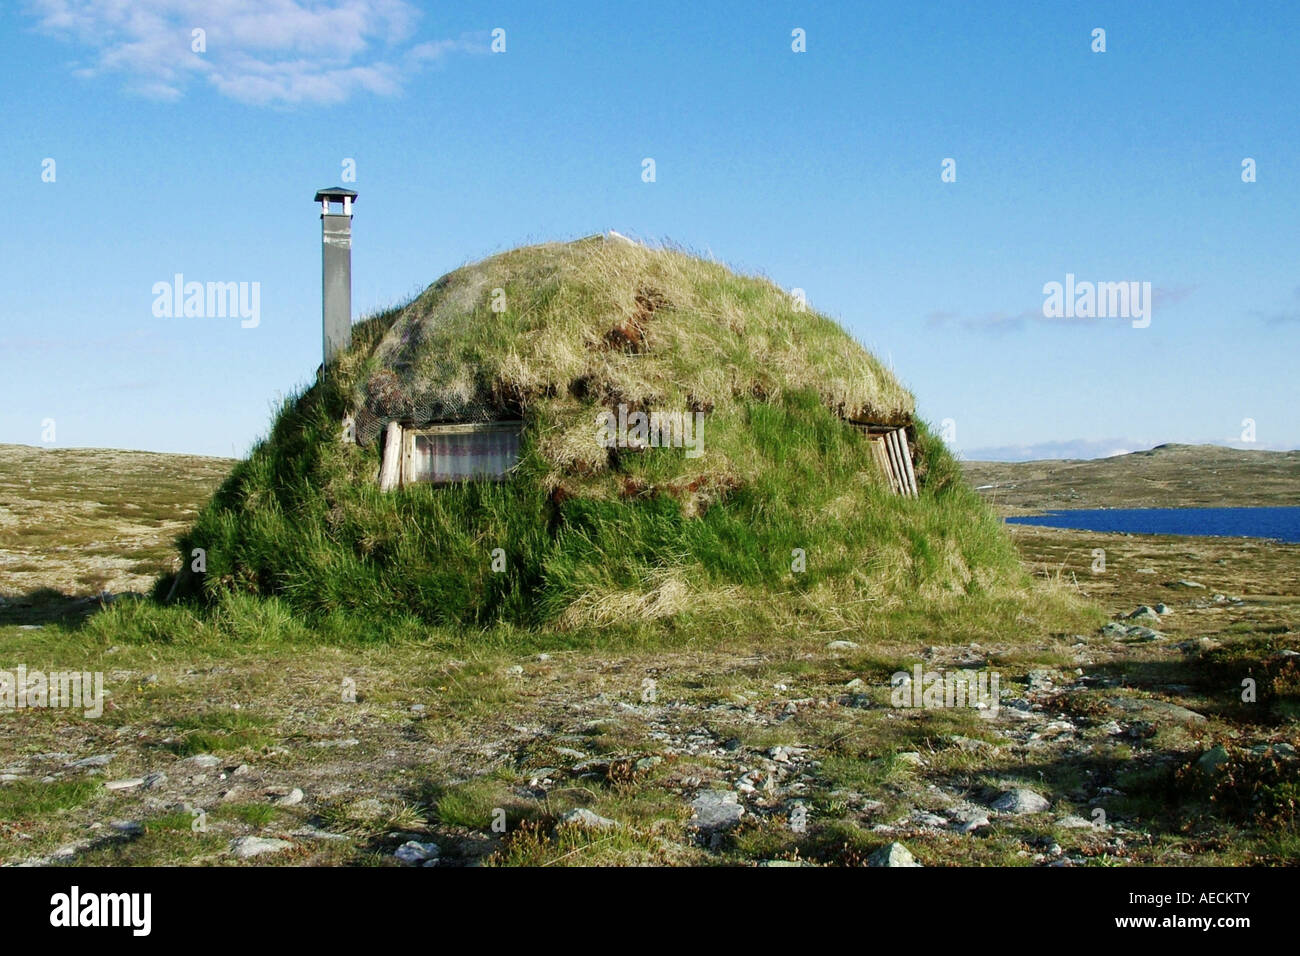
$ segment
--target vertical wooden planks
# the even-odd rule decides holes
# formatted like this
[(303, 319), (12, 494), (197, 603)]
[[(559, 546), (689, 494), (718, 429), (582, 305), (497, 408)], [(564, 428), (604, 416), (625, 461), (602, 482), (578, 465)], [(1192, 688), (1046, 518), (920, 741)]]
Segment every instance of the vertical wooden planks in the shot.
[(865, 422), (853, 421), (853, 425), (863, 431), (870, 442), (873, 459), (884, 474), (893, 493), (913, 498), (919, 498), (919, 489), (906, 427), (893, 427)]
[(380, 490), (386, 492), (398, 487), (401, 479), (401, 464), (404, 453), (403, 431), (401, 425), (394, 421), (390, 421), (386, 429), (382, 454), (379, 484)]
[(910, 497), (919, 497), (912, 465), (910, 452), (904, 428), (899, 428), (890, 433), (894, 445), (900, 471), (900, 477), (905, 493)]
[(870, 443), (873, 455), (890, 488), (894, 493), (898, 493), (898, 489), (891, 464), (890, 457), (887, 451), (885, 439), (881, 436), (869, 436)]

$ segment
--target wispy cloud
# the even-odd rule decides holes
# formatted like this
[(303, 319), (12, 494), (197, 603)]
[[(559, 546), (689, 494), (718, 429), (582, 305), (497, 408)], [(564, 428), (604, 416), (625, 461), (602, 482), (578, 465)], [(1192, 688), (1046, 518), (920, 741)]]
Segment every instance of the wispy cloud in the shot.
[[(987, 335), (999, 335), (1023, 330), (1026, 326), (1038, 324), (1059, 327), (1098, 326), (1127, 327), (1128, 322), (1104, 317), (1045, 317), (1041, 303), (1018, 312), (998, 311), (964, 314), (952, 311), (933, 311), (925, 316), (926, 325), (936, 328), (954, 327)], [(1151, 291), (1151, 307), (1153, 311), (1177, 304), (1189, 298), (1197, 290), (1195, 285), (1153, 287)]]
[(1267, 312), (1260, 310), (1254, 310), (1249, 314), (1260, 319), (1271, 325), (1286, 324), (1300, 321), (1300, 286), (1294, 290), (1293, 298), (1297, 301), (1277, 311)]
[[(996, 335), (1021, 330), (1027, 323), (1044, 320), (1041, 307), (1014, 313), (996, 311), (966, 315), (949, 311), (937, 311), (927, 314), (925, 322), (932, 327), (939, 328), (955, 326), (964, 330)], [(1088, 320), (1067, 320), (1073, 322)]]
[(120, 76), (129, 92), (161, 100), (179, 100), (194, 83), (203, 83), (229, 98), (256, 105), (336, 104), (363, 92), (387, 97), (400, 92), (405, 81), (417, 71), (456, 52), (487, 52), (486, 33), (436, 41), (413, 42), (419, 10), (405, 0), (214, 0), (201, 6), (185, 0), (29, 0), (28, 9), (41, 31), (76, 45), (84, 53), (72, 64), (75, 74), (88, 78)]

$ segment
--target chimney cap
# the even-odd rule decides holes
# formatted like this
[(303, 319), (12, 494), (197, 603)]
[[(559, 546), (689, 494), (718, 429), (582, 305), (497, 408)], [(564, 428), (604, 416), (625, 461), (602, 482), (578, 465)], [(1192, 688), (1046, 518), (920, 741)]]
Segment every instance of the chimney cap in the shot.
[(313, 201), (315, 202), (330, 201), (341, 202), (346, 198), (355, 201), (359, 194), (355, 191), (339, 187), (332, 187), (318, 190)]

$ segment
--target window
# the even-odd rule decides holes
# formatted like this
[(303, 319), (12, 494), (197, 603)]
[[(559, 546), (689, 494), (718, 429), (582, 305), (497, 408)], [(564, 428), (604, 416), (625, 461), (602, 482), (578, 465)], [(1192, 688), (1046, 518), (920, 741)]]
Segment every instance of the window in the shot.
[(470, 480), (503, 480), (519, 460), (522, 422), (509, 421), (477, 424), (455, 424), (403, 429), (404, 446), (402, 476), (402, 484), (416, 482), (446, 483)]

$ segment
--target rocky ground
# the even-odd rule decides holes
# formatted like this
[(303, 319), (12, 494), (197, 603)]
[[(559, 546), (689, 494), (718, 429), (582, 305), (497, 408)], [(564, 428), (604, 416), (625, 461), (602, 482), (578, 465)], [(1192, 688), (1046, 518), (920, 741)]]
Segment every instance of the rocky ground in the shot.
[[(0, 718), (0, 861), (8, 865), (180, 864), (523, 865), (658, 864), (735, 865), (1083, 865), (1283, 863), (1300, 857), (1296, 828), (1300, 698), (1300, 547), (1239, 540), (1110, 535), (1019, 526), (1011, 530), (1043, 587), (1069, 588), (1107, 608), (1111, 622), (1087, 634), (1044, 634), (1013, 627), (972, 644), (921, 628), (869, 643), (852, 635), (719, 636), (705, 646), (622, 648), (520, 646), (444, 639), (380, 646), (305, 646), (177, 635), (145, 643), (91, 642), (48, 620), (49, 606), (8, 589), (0, 631), (7, 667), (102, 670), (109, 701), (99, 719), (52, 708), (13, 710)], [(1000, 680), (998, 707), (896, 707), (891, 676), (919, 665), (926, 671), (976, 670)]]

